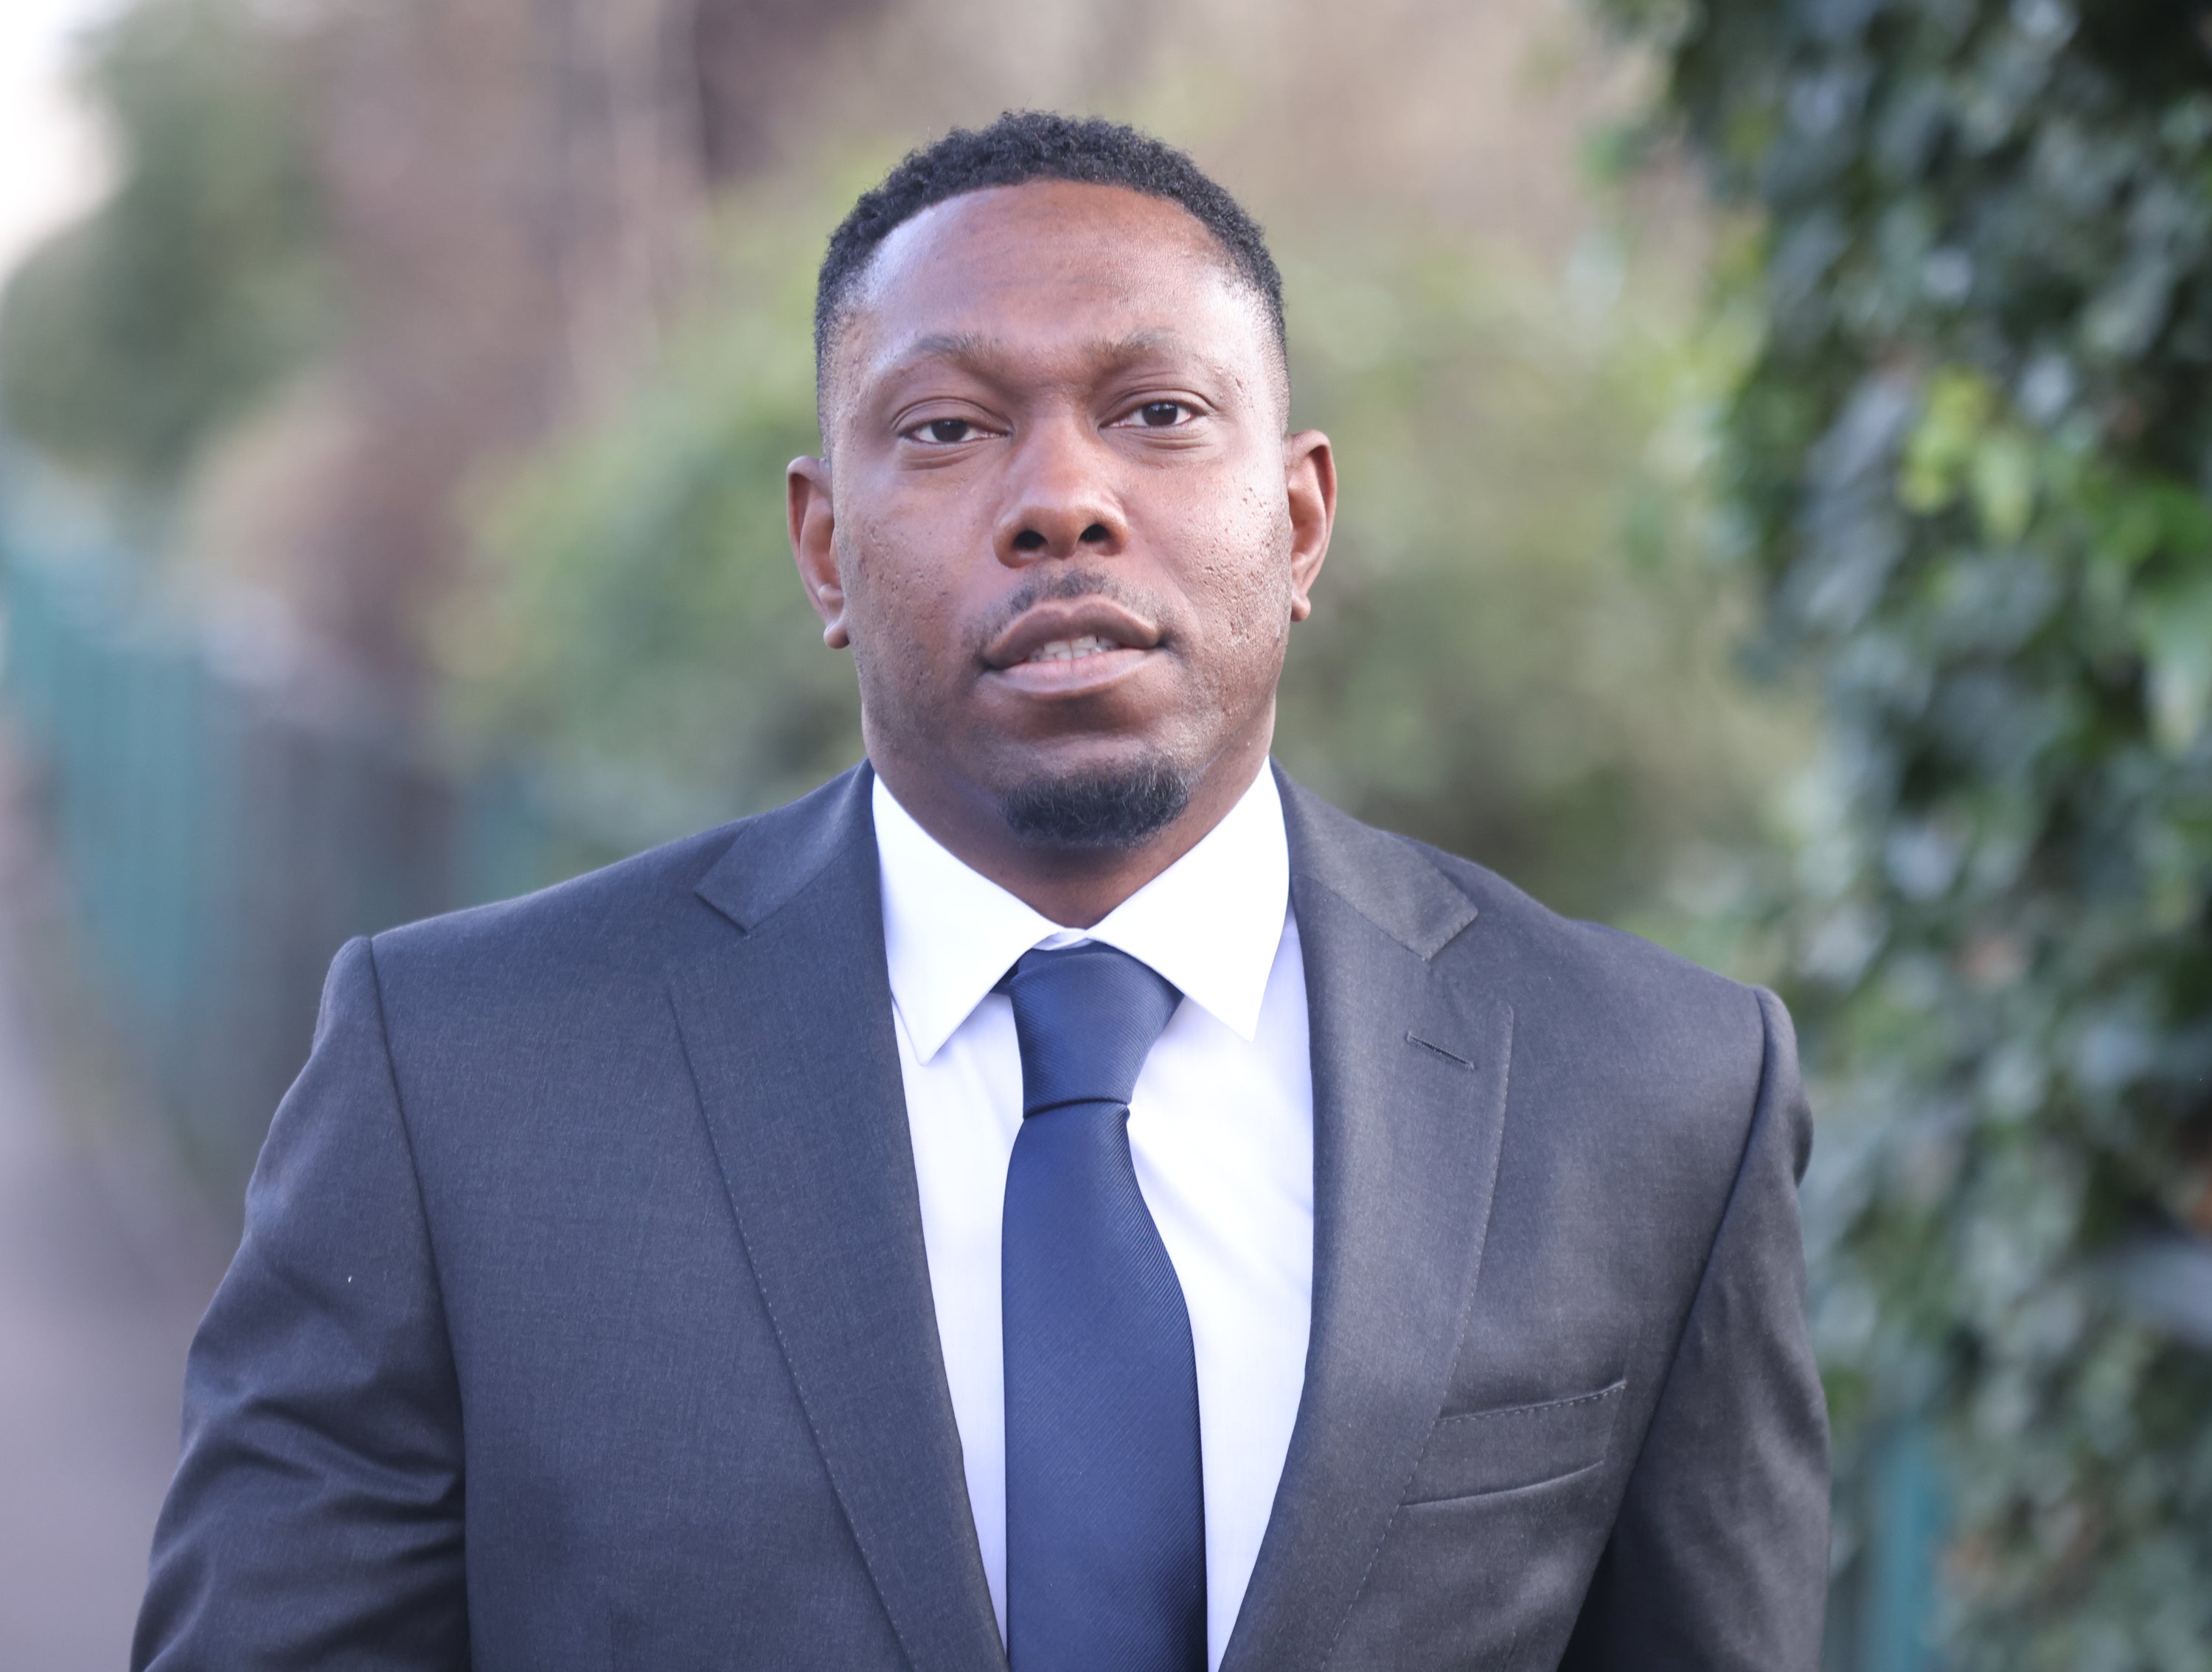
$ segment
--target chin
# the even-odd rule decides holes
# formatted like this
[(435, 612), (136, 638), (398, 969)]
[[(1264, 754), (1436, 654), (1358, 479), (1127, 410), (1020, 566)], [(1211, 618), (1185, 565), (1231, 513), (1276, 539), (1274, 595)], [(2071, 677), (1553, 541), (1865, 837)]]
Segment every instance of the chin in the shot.
[(1188, 806), (1196, 775), (1164, 751), (1155, 750), (1117, 760), (1074, 763), (1018, 778), (998, 793), (1000, 813), (1016, 836), (1035, 846), (1076, 849), (1128, 849), (1140, 848), (1176, 820)]

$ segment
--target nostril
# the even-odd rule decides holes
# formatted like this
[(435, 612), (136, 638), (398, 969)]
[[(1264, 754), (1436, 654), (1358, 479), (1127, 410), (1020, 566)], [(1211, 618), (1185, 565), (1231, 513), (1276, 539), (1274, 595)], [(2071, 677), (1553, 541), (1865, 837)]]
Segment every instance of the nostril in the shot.
[(1097, 544), (1106, 542), (1109, 537), (1104, 525), (1094, 522), (1085, 529), (1079, 538), (1079, 544)]
[(1025, 552), (1034, 551), (1042, 549), (1047, 544), (1045, 538), (1041, 532), (1034, 529), (1024, 529), (1015, 536), (1012, 544), (1016, 550)]

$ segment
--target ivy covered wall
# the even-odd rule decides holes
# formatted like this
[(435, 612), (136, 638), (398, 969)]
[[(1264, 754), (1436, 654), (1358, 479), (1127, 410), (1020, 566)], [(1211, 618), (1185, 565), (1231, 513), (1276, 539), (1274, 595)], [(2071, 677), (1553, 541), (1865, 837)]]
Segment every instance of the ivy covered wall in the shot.
[(1844, 1453), (1881, 1419), (1915, 1412), (1932, 1419), (1952, 1498), (1933, 1632), (1947, 1667), (2008, 1671), (2212, 1668), (2212, 25), (2180, 0), (1604, 0), (1663, 52), (1670, 113), (1723, 204), (1742, 212), (1722, 304), (1756, 319), (1760, 344), (1729, 407), (1730, 494), (1765, 591), (1761, 655), (1775, 673), (1816, 680), (1824, 702), (1827, 783), (1780, 905), (1794, 952), (1790, 992), (1826, 1088), (1809, 1210), (1818, 1332)]

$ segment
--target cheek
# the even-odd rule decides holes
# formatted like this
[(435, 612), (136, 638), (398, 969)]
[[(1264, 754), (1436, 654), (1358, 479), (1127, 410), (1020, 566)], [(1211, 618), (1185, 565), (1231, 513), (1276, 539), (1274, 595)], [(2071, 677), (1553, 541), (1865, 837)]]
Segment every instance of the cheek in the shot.
[(909, 526), (885, 519), (861, 519), (840, 527), (840, 566), (846, 578), (849, 629), (864, 695), (879, 699), (896, 690), (906, 707), (923, 699), (940, 683), (948, 665), (966, 662), (959, 630), (960, 601), (948, 567), (931, 561), (931, 554), (915, 550)]
[(1285, 640), (1291, 592), (1290, 558), (1292, 533), (1286, 506), (1259, 483), (1245, 483), (1215, 500), (1213, 514), (1191, 530), (1188, 549), (1194, 556), (1188, 584), (1207, 637), (1218, 646), (1237, 652), (1234, 666), (1222, 665), (1221, 672), (1245, 674), (1247, 658), (1265, 661), (1268, 652)]
[(921, 569), (886, 522), (879, 519), (856, 519), (839, 526), (840, 562), (858, 642), (864, 639), (882, 642), (915, 629), (929, 596)]
[(855, 657), (865, 681), (877, 672), (902, 670), (912, 661), (913, 641), (922, 636), (911, 592), (911, 576), (900, 564), (890, 560), (880, 541), (881, 529), (843, 525), (839, 530), (840, 564), (846, 591), (848, 622)]

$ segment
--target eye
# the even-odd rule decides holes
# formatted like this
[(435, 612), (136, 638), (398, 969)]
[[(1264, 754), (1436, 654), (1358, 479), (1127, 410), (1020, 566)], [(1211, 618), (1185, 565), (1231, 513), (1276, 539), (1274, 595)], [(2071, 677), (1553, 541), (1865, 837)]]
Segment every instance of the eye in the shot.
[(982, 433), (979, 427), (969, 420), (959, 417), (943, 417), (923, 423), (903, 433), (907, 438), (941, 445), (954, 445), (977, 438)]
[(1135, 409), (1126, 422), (1133, 422), (1138, 427), (1158, 429), (1176, 427), (1194, 416), (1184, 403), (1174, 400), (1156, 400), (1145, 403)]

